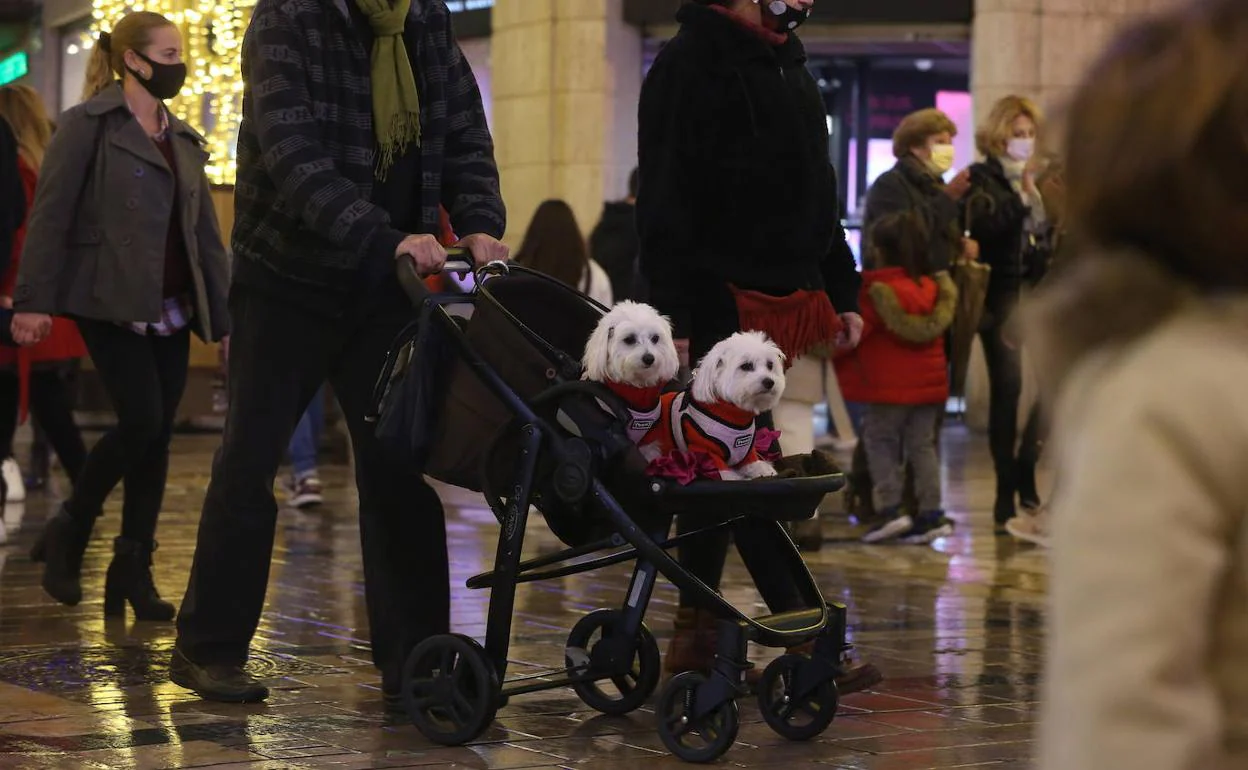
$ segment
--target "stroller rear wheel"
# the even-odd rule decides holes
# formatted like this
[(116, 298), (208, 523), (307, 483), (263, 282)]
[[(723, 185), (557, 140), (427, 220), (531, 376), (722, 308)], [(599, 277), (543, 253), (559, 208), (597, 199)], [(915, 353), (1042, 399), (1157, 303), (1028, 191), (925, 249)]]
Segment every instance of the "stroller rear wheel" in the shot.
[(603, 714), (614, 715), (628, 714), (643, 705), (657, 687), (662, 672), (659, 647), (652, 633), (642, 623), (634, 640), (623, 639), (619, 629), (624, 617), (619, 610), (598, 610), (581, 618), (570, 632), (566, 647), (565, 660), (568, 668), (580, 674), (610, 674), (609, 678), (601, 681), (585, 681), (574, 684), (573, 689), (585, 704)]
[(464, 744), (478, 737), (493, 720), (499, 703), (501, 690), (497, 673), (481, 645), (473, 639), (460, 635), (449, 634), (430, 637), (419, 644), (408, 657), (403, 670), (403, 702), (411, 720), (424, 736), (437, 743), (451, 746)]
[(766, 666), (756, 690), (762, 715), (766, 723), (780, 736), (793, 741), (809, 740), (823, 733), (835, 717), (839, 699), (834, 668), (803, 654), (785, 654)]
[(696, 763), (710, 763), (721, 757), (734, 744), (739, 728), (739, 712), (736, 700), (727, 699), (702, 716), (695, 716), (698, 711), (697, 698), (700, 690), (704, 692), (708, 679), (701, 672), (687, 672), (674, 677), (663, 690), (656, 708), (659, 735), (666, 748), (675, 756), (684, 761)]

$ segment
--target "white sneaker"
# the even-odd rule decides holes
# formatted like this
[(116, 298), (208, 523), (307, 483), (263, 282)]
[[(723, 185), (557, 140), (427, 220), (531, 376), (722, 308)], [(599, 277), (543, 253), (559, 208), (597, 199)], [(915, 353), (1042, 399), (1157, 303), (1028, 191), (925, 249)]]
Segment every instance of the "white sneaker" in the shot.
[(1024, 511), (1006, 523), (1005, 528), (1009, 534), (1019, 540), (1045, 548), (1051, 547), (1051, 524), (1049, 510), (1045, 507), (1031, 511)]
[(14, 458), (10, 457), (4, 460), (0, 467), (7, 490), (6, 502), (23, 503), (26, 498), (26, 491), (21, 470)]

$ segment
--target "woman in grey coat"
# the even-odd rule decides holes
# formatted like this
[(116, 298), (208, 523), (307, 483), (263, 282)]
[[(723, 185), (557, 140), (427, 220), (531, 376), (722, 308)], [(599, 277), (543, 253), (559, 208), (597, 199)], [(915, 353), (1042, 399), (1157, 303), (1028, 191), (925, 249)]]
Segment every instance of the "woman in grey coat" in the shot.
[(173, 620), (176, 608), (159, 597), (150, 571), (157, 517), (163, 501), (173, 420), (186, 383), (191, 331), (210, 342), (226, 335), (228, 266), (205, 175), (204, 139), (165, 108), (164, 101), (177, 95), (187, 77), (178, 28), (157, 13), (134, 13), (123, 18), (94, 48), (87, 75), (86, 101), (64, 114), (45, 159), (34, 202), (14, 296), (13, 336), (21, 344), (34, 344), (48, 334), (53, 314), (74, 317), (117, 414), (117, 424), (91, 451), (70, 498), (51, 520), (33, 556), (46, 562), (42, 586), (56, 601), (73, 606), (81, 600), (80, 567), (92, 527), (111, 491), (125, 478), (121, 533), (106, 577), (105, 615), (121, 616), (128, 601), (139, 620)]

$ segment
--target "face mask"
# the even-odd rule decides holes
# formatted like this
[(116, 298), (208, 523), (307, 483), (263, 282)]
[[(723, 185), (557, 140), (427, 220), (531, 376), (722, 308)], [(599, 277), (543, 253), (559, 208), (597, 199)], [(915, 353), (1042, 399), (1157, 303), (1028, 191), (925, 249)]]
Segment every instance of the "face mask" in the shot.
[(809, 18), (810, 10), (800, 10), (792, 7), (782, 0), (764, 0), (766, 9), (777, 22), (779, 29), (786, 31), (792, 31), (797, 29)]
[(931, 158), (928, 162), (930, 167), (939, 174), (943, 174), (947, 172), (953, 167), (955, 158), (955, 147), (951, 144), (934, 144), (931, 148)]
[(158, 63), (138, 51), (133, 52), (146, 62), (151, 68), (151, 79), (144, 79), (134, 70), (127, 66), (128, 70), (146, 90), (159, 100), (171, 99), (179, 94), (187, 78), (187, 67), (186, 63), (172, 64)]
[(1008, 140), (1007, 149), (1007, 154), (1011, 159), (1022, 162), (1025, 162), (1031, 159), (1035, 150), (1035, 139), (1031, 138), (1016, 138)]

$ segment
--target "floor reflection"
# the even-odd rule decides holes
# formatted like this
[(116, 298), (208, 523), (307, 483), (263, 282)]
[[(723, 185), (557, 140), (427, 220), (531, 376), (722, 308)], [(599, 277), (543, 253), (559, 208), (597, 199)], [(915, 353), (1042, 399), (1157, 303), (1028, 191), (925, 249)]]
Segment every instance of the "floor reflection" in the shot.
[[(0, 768), (125, 767), (365, 768), (439, 766), (482, 768), (678, 766), (663, 750), (647, 710), (623, 719), (589, 713), (569, 690), (515, 698), (478, 745), (453, 749), (429, 745), (411, 726), (386, 722), (369, 657), (354, 499), (343, 467), (328, 471), (329, 504), (316, 512), (282, 512), (266, 611), (251, 667), (275, 688), (269, 703), (255, 707), (202, 703), (164, 679), (174, 632), (169, 625), (103, 621), (101, 591), (117, 514), (115, 501), (87, 552), (83, 604), (71, 609), (48, 602), (39, 586), (41, 569), (26, 558), (30, 542), (55, 504), (55, 494), (38, 493), (3, 512), (10, 544), (0, 547)], [(980, 444), (953, 427), (944, 442), (948, 506), (958, 525), (956, 535), (930, 548), (858, 545), (851, 525), (837, 514), (824, 518), (828, 544), (810, 563), (828, 595), (849, 604), (854, 641), (889, 677), (877, 690), (843, 698), (840, 715), (825, 735), (810, 744), (787, 744), (767, 730), (751, 701), (743, 701), (741, 737), (726, 761), (739, 766), (789, 765), (864, 770), (915, 770), (975, 766), (1002, 770), (1029, 767), (1043, 636), (1044, 554), (993, 536), (991, 529), (991, 466)], [(522, 587), (517, 598), (512, 655), (515, 674), (561, 664), (566, 634), (581, 613), (620, 602), (627, 566)], [(178, 437), (160, 535), (157, 580), (167, 597), (179, 599), (190, 567), (199, 505), (215, 441), (212, 437)], [(447, 489), (452, 575), (457, 584), (490, 566), (498, 525), (477, 498)], [(459, 588), (453, 600), (456, 631), (483, 636), (489, 594)], [(674, 612), (675, 592), (665, 584), (657, 591), (647, 623), (664, 642)], [(744, 606), (760, 603), (742, 568), (731, 564), (724, 593)], [(538, 523), (531, 528), (527, 550), (534, 555), (555, 547), (556, 540)]]

